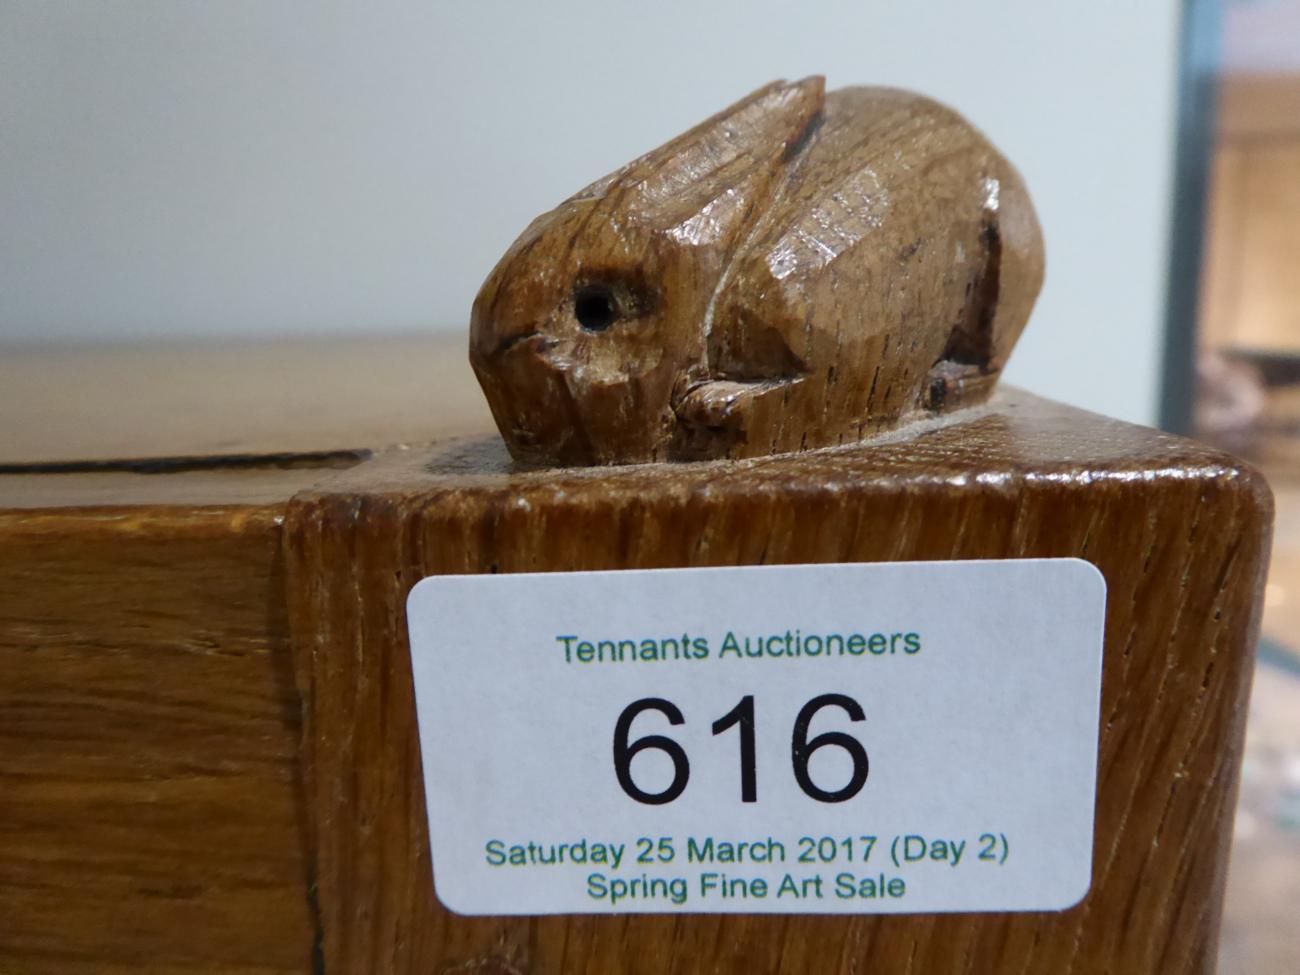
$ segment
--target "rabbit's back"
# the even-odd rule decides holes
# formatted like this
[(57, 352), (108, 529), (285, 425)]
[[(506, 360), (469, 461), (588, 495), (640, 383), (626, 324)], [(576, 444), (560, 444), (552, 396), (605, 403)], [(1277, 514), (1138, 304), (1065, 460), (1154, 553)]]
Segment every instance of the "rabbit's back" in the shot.
[(850, 88), (828, 93), (820, 121), (791, 153), (786, 184), (754, 222), (719, 286), (708, 327), (708, 366), (721, 379), (768, 386), (769, 394), (746, 398), (746, 452), (817, 447), (796, 431), (823, 430), (822, 443), (847, 442), (958, 397), (976, 401), (987, 394), (1026, 321), (1043, 276), (1042, 246), (1036, 218), (1019, 174), (976, 128), (955, 112), (923, 96), (891, 88)]

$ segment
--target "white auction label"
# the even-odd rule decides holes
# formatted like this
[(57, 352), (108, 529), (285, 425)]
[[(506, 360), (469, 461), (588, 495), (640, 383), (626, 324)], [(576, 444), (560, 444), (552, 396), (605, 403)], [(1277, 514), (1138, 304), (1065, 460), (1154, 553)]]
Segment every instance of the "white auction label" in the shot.
[(412, 589), (408, 617), (436, 891), (448, 909), (467, 915), (586, 913), (888, 913), (1062, 910), (1082, 900), (1091, 882), (1105, 582), (1094, 565), (1074, 559), (777, 566), (429, 577)]

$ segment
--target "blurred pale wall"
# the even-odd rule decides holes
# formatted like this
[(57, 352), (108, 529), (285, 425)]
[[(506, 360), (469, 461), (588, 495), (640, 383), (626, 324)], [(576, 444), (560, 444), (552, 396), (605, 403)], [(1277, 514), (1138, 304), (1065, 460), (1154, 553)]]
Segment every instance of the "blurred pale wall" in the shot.
[(1037, 202), (1049, 245), (1046, 289), (1011, 366), (1009, 380), (1067, 401), (1141, 422), (1155, 417), (1171, 169), (1178, 7), (1176, 0), (1045, 3), (1041, 0), (818, 3), (721, 2), (353, 3), (3, 1), (0, 5), (0, 340), (106, 340), (166, 337), (242, 337), (463, 328), (473, 293), (497, 257), (529, 219), (579, 187), (773, 77), (826, 73), (831, 84), (886, 83), (920, 89), (958, 106), (1021, 167)]

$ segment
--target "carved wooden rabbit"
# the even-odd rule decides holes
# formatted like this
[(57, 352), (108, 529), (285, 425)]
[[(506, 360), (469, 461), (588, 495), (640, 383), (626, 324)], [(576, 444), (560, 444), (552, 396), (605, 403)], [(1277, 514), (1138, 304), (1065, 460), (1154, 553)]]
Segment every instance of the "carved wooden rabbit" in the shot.
[(753, 456), (853, 442), (928, 415), (985, 400), (1028, 318), (1044, 274), (1041, 233), (1027, 192), (1017, 171), (962, 116), (920, 95), (889, 88), (846, 88), (825, 95), (823, 78), (768, 85), (674, 140), (625, 166), (532, 222), (489, 275), (474, 304), (469, 356), (512, 455), (529, 462), (583, 464)]

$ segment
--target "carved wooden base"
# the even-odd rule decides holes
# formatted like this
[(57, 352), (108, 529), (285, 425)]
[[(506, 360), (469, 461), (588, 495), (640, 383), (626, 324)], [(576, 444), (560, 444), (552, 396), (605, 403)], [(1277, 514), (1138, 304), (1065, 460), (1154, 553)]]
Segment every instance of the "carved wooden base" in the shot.
[[(305, 760), (327, 971), (420, 972), (493, 961), (519, 972), (1051, 972), (1199, 972), (1212, 964), (1271, 507), (1267, 487), (1238, 463), (1192, 443), (1014, 394), (977, 419), (890, 444), (737, 463), (509, 474), (504, 451), (495, 441), (389, 454), (294, 499), (286, 524), (291, 622), (307, 716)], [(1080, 906), (1060, 914), (860, 917), (619, 917), (466, 919), (445, 912), (432, 891), (403, 607), (407, 590), (425, 574), (771, 563), (1023, 557), (1079, 556), (1100, 566), (1109, 588), (1093, 891)]]
[[(377, 973), (483, 972), (710, 973), (1209, 972), (1213, 961), (1271, 514), (1266, 485), (1239, 462), (1198, 444), (1007, 392), (990, 407), (944, 428), (888, 443), (740, 462), (513, 473), (496, 439), (386, 452), (347, 470), (315, 473), (307, 491), (288, 481), (234, 489), (211, 483), (169, 494), (154, 480), (148, 504), (119, 491), (85, 493), (80, 506), (0, 511), (0, 968), (7, 972), (175, 971)], [(1080, 556), (1105, 573), (1108, 595), (1093, 890), (1079, 906), (1060, 914), (822, 917), (757, 916), (466, 918), (447, 913), (433, 896), (404, 617), (405, 594), (423, 574), (794, 562), (1018, 557)]]

